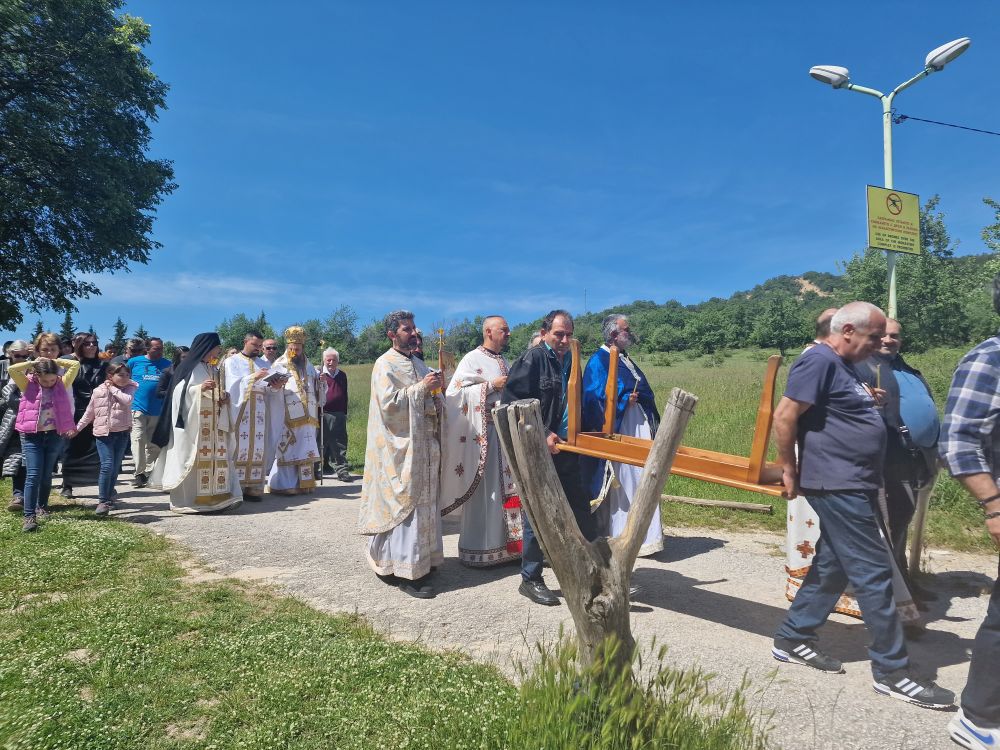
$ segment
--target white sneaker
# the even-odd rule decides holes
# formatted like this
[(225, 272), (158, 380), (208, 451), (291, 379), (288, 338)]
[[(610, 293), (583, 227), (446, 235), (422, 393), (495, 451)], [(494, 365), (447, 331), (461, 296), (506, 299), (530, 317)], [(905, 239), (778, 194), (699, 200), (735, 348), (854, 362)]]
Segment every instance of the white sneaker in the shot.
[(960, 745), (971, 750), (997, 750), (1000, 746), (1000, 728), (980, 728), (965, 717), (963, 711), (960, 709), (947, 725), (951, 739)]

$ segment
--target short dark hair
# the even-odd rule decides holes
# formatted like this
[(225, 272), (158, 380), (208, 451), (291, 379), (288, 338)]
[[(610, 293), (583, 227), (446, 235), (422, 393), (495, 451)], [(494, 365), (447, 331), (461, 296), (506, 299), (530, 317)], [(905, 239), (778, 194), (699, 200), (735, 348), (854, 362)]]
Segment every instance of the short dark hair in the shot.
[(245, 334), (244, 339), (244, 344), (252, 338), (257, 338), (264, 339), (264, 337), (259, 331), (255, 330), (250, 330)]
[(147, 338), (146, 343), (147, 348), (153, 341), (159, 342), (162, 346), (163, 342), (163, 340), (159, 337), (154, 337), (156, 336)]
[(404, 320), (414, 321), (414, 314), (410, 311), (401, 309), (389, 313), (384, 319), (384, 329), (387, 333), (391, 332), (396, 333)]
[(146, 344), (144, 340), (140, 338), (130, 338), (126, 344), (126, 348), (133, 352), (140, 350), (144, 351), (146, 348)]
[(39, 357), (32, 361), (32, 365), (31, 368), (36, 375), (59, 375), (59, 368), (55, 361), (51, 359), (43, 357)]
[(561, 309), (557, 309), (549, 312), (543, 319), (540, 330), (547, 333), (552, 327), (556, 318), (560, 317), (564, 317), (567, 321), (570, 327), (574, 327), (573, 319), (569, 312)]
[(109, 364), (105, 372), (107, 381), (109, 380), (120, 371), (124, 370), (131, 374), (131, 371), (127, 364), (123, 363), (119, 363)]

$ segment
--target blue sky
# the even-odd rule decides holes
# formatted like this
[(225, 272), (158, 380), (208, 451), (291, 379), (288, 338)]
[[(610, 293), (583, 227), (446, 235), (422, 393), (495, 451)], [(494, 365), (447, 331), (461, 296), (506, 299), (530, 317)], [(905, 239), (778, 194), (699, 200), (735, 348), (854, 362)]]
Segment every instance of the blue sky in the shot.
[[(973, 47), (949, 67), (900, 95), (895, 106), (902, 113), (1000, 131), (1000, 12), (993, 3), (822, 3), (510, 2), (211, 2), (135, 0), (128, 8), (153, 26), (149, 56), (156, 73), (171, 86), (168, 107), (155, 127), (154, 156), (173, 160), (179, 187), (160, 207), (153, 235), (163, 245), (149, 265), (99, 280), (104, 296), (80, 302), (76, 322), (108, 338), (115, 316), (180, 343), (237, 312), (264, 311), (276, 326), (326, 314), (343, 303), (355, 308), (362, 324), (397, 307), (413, 308), (422, 327), (496, 311), (520, 323), (555, 307), (596, 310), (637, 299), (696, 301), (748, 288), (773, 275), (835, 268), (865, 244), (865, 184), (882, 184), (881, 108), (875, 99), (819, 85), (807, 76), (811, 64), (848, 65), (856, 83), (887, 90), (921, 70), (925, 52), (956, 37), (971, 36)], [(925, 197), (937, 192), (960, 253), (983, 252), (980, 229), (993, 219), (981, 197), (1000, 197), (1000, 138), (909, 122), (894, 128), (895, 186)], [(44, 311), (41, 318), (54, 329), (62, 316)], [(29, 332), (37, 317), (29, 313), (19, 335)]]

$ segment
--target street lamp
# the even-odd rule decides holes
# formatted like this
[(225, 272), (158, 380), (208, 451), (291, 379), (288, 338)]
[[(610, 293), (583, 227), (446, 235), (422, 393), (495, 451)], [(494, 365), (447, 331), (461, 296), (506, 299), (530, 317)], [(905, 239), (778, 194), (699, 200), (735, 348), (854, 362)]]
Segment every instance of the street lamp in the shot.
[[(812, 67), (809, 72), (811, 77), (836, 89), (846, 89), (876, 97), (882, 102), (883, 115), (884, 163), (884, 188), (893, 189), (892, 150), (892, 104), (896, 95), (931, 74), (940, 71), (949, 63), (966, 51), (972, 42), (967, 36), (943, 45), (933, 50), (926, 56), (923, 71), (897, 86), (888, 95), (874, 89), (851, 83), (849, 69), (840, 66), (824, 65)], [(895, 267), (896, 253), (887, 251), (888, 283), (889, 288), (888, 317), (896, 318), (896, 278)]]

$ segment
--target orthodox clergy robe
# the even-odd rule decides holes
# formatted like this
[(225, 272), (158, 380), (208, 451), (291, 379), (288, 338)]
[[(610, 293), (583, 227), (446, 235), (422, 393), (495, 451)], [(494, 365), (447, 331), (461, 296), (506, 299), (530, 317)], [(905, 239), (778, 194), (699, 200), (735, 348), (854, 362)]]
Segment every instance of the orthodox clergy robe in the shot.
[(286, 355), (282, 355), (270, 368), (271, 373), (287, 373), (288, 377), (271, 413), (271, 435), (274, 442), (274, 457), (267, 479), (270, 492), (280, 494), (295, 494), (312, 490), (316, 486), (315, 465), (320, 459), (317, 437), (319, 405), (325, 398), (325, 382), (321, 379), (313, 365), (306, 361), (301, 372)]
[(370, 537), (366, 550), (368, 563), (376, 573), (414, 580), (421, 578), (443, 561), (441, 522), (438, 504), (440, 485), (440, 424), (442, 416), (440, 403), (421, 382), (430, 370), (423, 361), (391, 349), (376, 360), (372, 373), (366, 449), (358, 532)]
[(167, 445), (161, 450), (150, 479), (150, 485), (169, 491), (171, 510), (181, 513), (194, 513), (220, 510), (237, 505), (242, 501), (242, 492), (232, 460), (233, 444), (231, 430), (231, 414), (228, 405), (219, 404), (219, 390), (205, 391), (201, 386), (204, 381), (217, 376), (216, 369), (200, 362), (194, 368), (189, 379), (175, 384), (171, 395), (172, 405), (171, 414), (176, 415), (185, 390), (184, 427), (172, 425)]
[(442, 445), (441, 514), (445, 515), (460, 507), (463, 511), (458, 545), (460, 563), (475, 567), (494, 565), (517, 559), (521, 557), (522, 531), (520, 506), (511, 471), (499, 443), (491, 411), (500, 399), (501, 392), (494, 390), (491, 383), (496, 378), (507, 375), (509, 367), (504, 357), (481, 346), (462, 357), (446, 393), (445, 406), (446, 414)]
[[(617, 537), (624, 529), (630, 509), (642, 475), (642, 467), (612, 462), (594, 459), (581, 460), (581, 471), (585, 485), (590, 487), (593, 498), (598, 498), (606, 488), (605, 498), (598, 509), (608, 536)], [(659, 414), (652, 389), (640, 368), (623, 352), (619, 352), (615, 429), (616, 433), (638, 438), (653, 439), (659, 422)], [(582, 426), (584, 431), (599, 431), (603, 429), (610, 356), (610, 349), (605, 344), (590, 358), (584, 371), (583, 380)], [(650, 555), (662, 550), (664, 545), (660, 511), (658, 505), (639, 551), (640, 556)], [(634, 392), (639, 396), (635, 403), (630, 403), (630, 395)]]
[(240, 352), (226, 358), (223, 367), (223, 384), (230, 397), (230, 404), (236, 447), (235, 465), (238, 479), (244, 494), (258, 496), (263, 494), (267, 470), (273, 461), (273, 449), (269, 450), (267, 414), (268, 398), (273, 389), (261, 380), (254, 380), (255, 373), (267, 368), (267, 363), (262, 359), (248, 356)]

